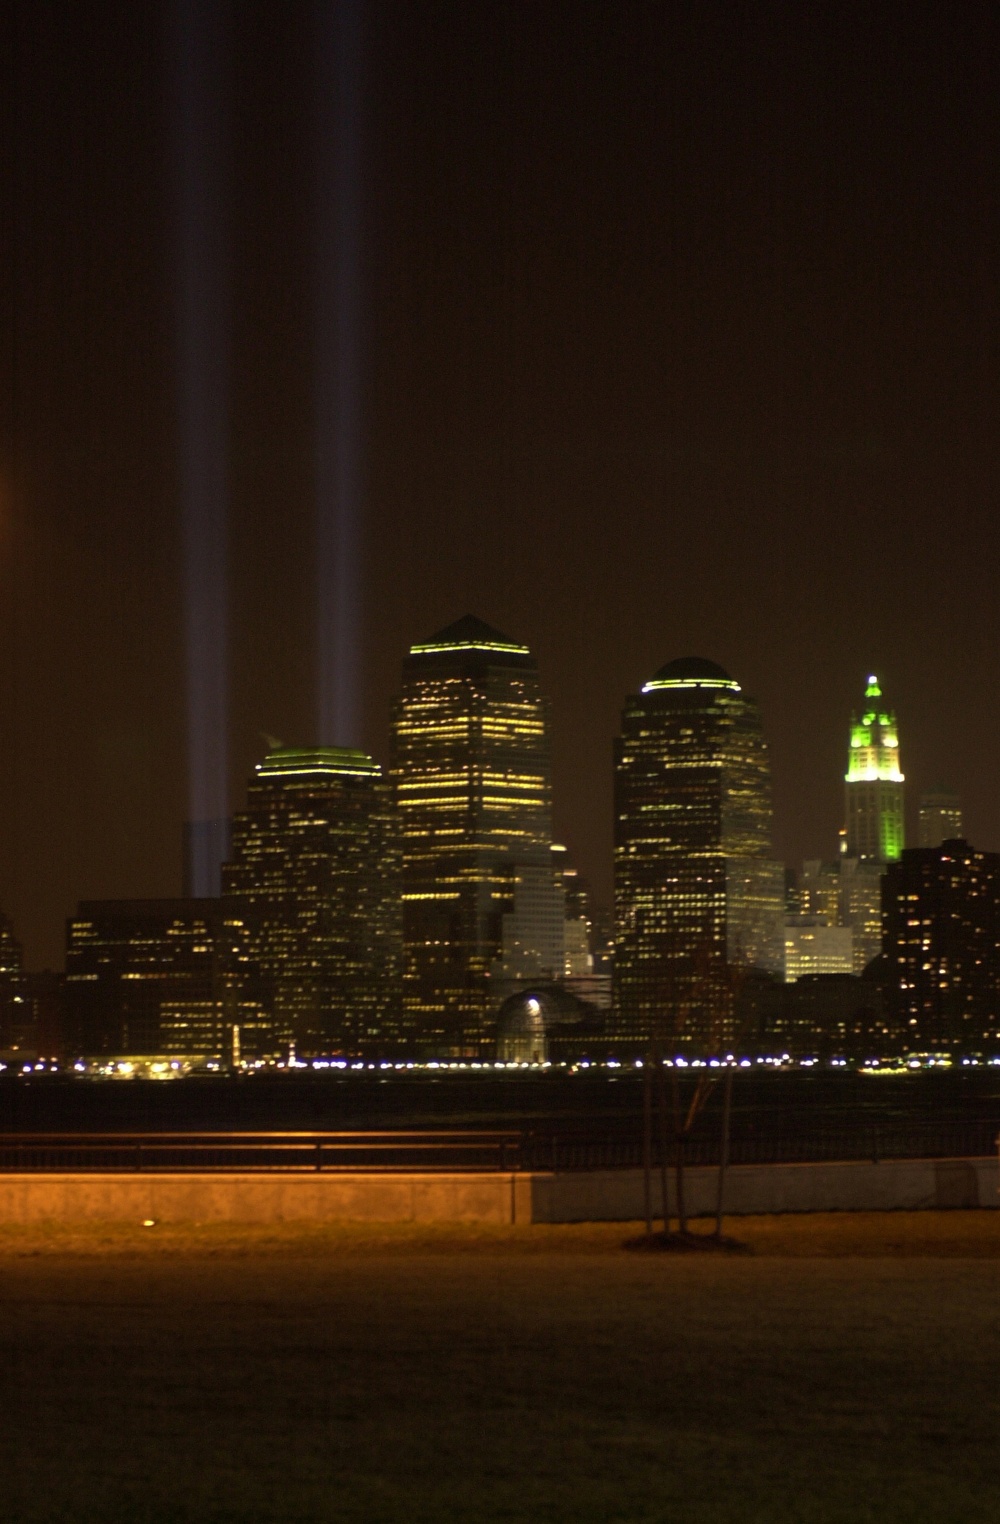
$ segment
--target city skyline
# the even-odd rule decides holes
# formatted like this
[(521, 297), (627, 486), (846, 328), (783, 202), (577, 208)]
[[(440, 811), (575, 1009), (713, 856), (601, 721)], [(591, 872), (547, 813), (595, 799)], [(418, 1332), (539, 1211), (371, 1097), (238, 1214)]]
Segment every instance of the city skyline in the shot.
[[(180, 820), (177, 824), (182, 849), (178, 882), (167, 884), (164, 894), (158, 897), (169, 900), (177, 895), (191, 893), (188, 860), (191, 850), (188, 844), (192, 831), (192, 822)], [(906, 840), (916, 845), (919, 833), (919, 815), (925, 796), (935, 794), (935, 788), (921, 790), (911, 788), (906, 791), (906, 815), (909, 827), (906, 833)], [(603, 875), (600, 870), (592, 876), (585, 872), (584, 876), (591, 885), (595, 904), (608, 913), (612, 910), (613, 892), (611, 883), (613, 860), (613, 851), (606, 865), (606, 881), (608, 885), (606, 895), (601, 893)], [(215, 871), (218, 877), (218, 869), (228, 852), (226, 844), (233, 817), (239, 810), (238, 796), (228, 820), (203, 823), (211, 828), (211, 850), (223, 856)], [(276, 738), (261, 731), (259, 739), (260, 743), (256, 758), (252, 764), (254, 772), (259, 772), (262, 762), (277, 747), (284, 746)], [(833, 839), (829, 839), (823, 844), (822, 859), (834, 859), (837, 854), (837, 842), (840, 841), (840, 850), (844, 851), (845, 843), (842, 824)], [(448, 634), (449, 630), (459, 629), (467, 624), (480, 626), (496, 635), (501, 634), (473, 615), (465, 615), (462, 619), (456, 620), (436, 637)], [(22, 943), (28, 942), (28, 951), (25, 966), (38, 967), (42, 966), (38, 959), (32, 960), (30, 954), (30, 942), (21, 931), (16, 914), (8, 913)], [(882, 692), (875, 674), (868, 672), (863, 681), (865, 688), (865, 703), (870, 703), (873, 685), (880, 698)], [(142, 900), (154, 897), (149, 895), (126, 896), (120, 887), (112, 886), (111, 892), (100, 898), (123, 901), (130, 898)], [(794, 859), (787, 857), (782, 858), (776, 847), (775, 855), (790, 869), (797, 873), (802, 863), (809, 861), (809, 857)], [(857, 741), (857, 727), (859, 720), (856, 702), (852, 707), (850, 717), (850, 728), (853, 748)], [(376, 757), (376, 765), (388, 771), (392, 748), (391, 739), (385, 749), (386, 757), (385, 763)], [(550, 783), (551, 803), (549, 807), (554, 818), (558, 816), (558, 803), (554, 789)], [(891, 710), (893, 744), (898, 746), (896, 735), (898, 728), (895, 711)], [(781, 840), (780, 819), (774, 818), (774, 833), (776, 841)], [(99, 897), (90, 895), (76, 894), (74, 898), (74, 906), (85, 900)], [(74, 913), (71, 907), (58, 929), (58, 935), (61, 939), (65, 923)], [(419, 641), (408, 647), (411, 659), (414, 652), (422, 649)], [(527, 654), (528, 646), (515, 641), (516, 650)], [(58, 955), (44, 966), (53, 966), (62, 960)], [(850, 797), (852, 786), (849, 776), (847, 782), (847, 796)], [(769, 732), (764, 714), (764, 736), (768, 736)], [(849, 761), (853, 763), (856, 755), (853, 751), (849, 753)], [(845, 805), (841, 802), (841, 819), (843, 822)], [(987, 843), (974, 842), (976, 846), (988, 847)], [(559, 833), (550, 829), (553, 841)], [(835, 765), (832, 774), (834, 780), (838, 777)], [(610, 779), (614, 769), (609, 765), (608, 771)], [(551, 748), (554, 738), (550, 736), (548, 743)], [(909, 751), (908, 728), (907, 730), (907, 754)], [(846, 720), (846, 715), (841, 722), (841, 730)], [(393, 700), (390, 708), (399, 701)], [(503, 641), (508, 641), (509, 637), (503, 636)], [(641, 682), (637, 687), (644, 687)], [(868, 716), (861, 715), (862, 720)], [(845, 797), (842, 791), (841, 800)], [(613, 815), (613, 804), (610, 809)]]
[[(588, 890), (552, 833), (549, 707), (530, 648), (471, 614), (411, 644), (393, 710), (393, 754), (388, 771), (359, 749), (287, 747), (273, 737), (248, 784), (246, 806), (214, 837), (229, 839), (219, 898), (83, 901), (68, 923), (58, 1055), (106, 1062), (114, 1054), (161, 1066), (250, 1064), (346, 1057), (545, 1061), (550, 1023), (568, 1051), (643, 1052), (652, 1044), (705, 1058), (741, 1048), (858, 1056), (869, 1044), (979, 1052), (997, 1036), (996, 913), (1000, 858), (956, 838), (962, 801), (940, 787), (920, 799), (921, 827), (940, 841), (906, 850), (902, 826), (904, 783), (898, 718), (875, 673), (867, 675), (861, 708), (850, 713), (840, 852), (791, 872), (773, 857), (769, 751), (759, 706), (727, 670), (700, 656), (667, 661), (625, 701), (615, 749), (615, 890), (613, 942), (605, 947)], [(52, 1025), (54, 991), (26, 974), (14, 926), (5, 918), (0, 1022), (6, 1055), (16, 1055)], [(613, 971), (594, 971), (597, 951)]]

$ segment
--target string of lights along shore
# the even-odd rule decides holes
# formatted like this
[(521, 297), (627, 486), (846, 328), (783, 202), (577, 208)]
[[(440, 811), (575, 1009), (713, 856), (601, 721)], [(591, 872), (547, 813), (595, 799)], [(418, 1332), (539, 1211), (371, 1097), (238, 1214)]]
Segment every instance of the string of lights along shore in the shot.
[[(845, 719), (844, 827), (830, 852), (791, 869), (774, 857), (767, 719), (736, 675), (704, 656), (668, 659), (625, 700), (614, 750), (614, 909), (597, 905), (552, 828), (551, 709), (530, 647), (469, 614), (409, 647), (392, 711), (388, 766), (356, 748), (269, 744), (247, 786), (245, 806), (215, 833), (222, 864), (207, 874), (203, 850), (181, 898), (83, 901), (67, 925), (65, 974), (26, 971), (14, 925), (0, 918), (0, 1058), (8, 1065), (47, 1055), (89, 1073), (111, 1063), (142, 1073), (294, 1062), (451, 1061), (529, 1063), (637, 1058), (651, 1050), (688, 1059), (787, 1053), (863, 1060), (877, 1055), (1000, 1053), (1000, 858), (965, 841), (959, 797), (941, 782), (920, 796), (918, 846), (906, 848), (900, 722), (876, 674), (860, 684), (857, 710)], [(220, 892), (196, 893), (208, 876)]]

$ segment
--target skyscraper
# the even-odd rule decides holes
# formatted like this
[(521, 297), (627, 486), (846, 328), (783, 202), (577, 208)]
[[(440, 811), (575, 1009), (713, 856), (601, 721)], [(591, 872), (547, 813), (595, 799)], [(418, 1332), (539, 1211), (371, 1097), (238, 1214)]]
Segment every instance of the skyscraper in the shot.
[(615, 752), (615, 1019), (623, 1041), (645, 1041), (654, 1030), (679, 1047), (712, 1049), (731, 1039), (733, 967), (761, 968), (780, 977), (783, 964), (784, 867), (770, 858), (771, 806), (769, 764), (759, 709), (722, 667), (699, 657), (669, 662), (626, 704)]
[(411, 648), (403, 664), (402, 690), (393, 711), (391, 771), (401, 818), (404, 892), (404, 1000), (408, 1032), (426, 1046), (448, 1053), (476, 1053), (487, 1040), (497, 991), (490, 981), (505, 957), (505, 919), (510, 953), (526, 964), (546, 956), (554, 925), (564, 917), (564, 895), (552, 864), (551, 777), (548, 704), (540, 692), (537, 665), (529, 650), (470, 614)]
[(223, 867), (223, 888), (228, 910), (243, 929), (243, 998), (258, 1006), (272, 1023), (279, 1042), (312, 1053), (390, 1050), (399, 1039), (401, 952), (400, 860), (397, 822), (391, 787), (377, 764), (365, 752), (338, 748), (296, 749), (273, 749), (256, 769), (248, 788), (247, 808), (233, 818), (231, 861)]
[(895, 713), (885, 704), (877, 676), (868, 677), (863, 710), (851, 716), (848, 768), (845, 779), (846, 854), (851, 857), (886, 863), (898, 860), (904, 845), (904, 778), (900, 768), (898, 729)]
[(939, 786), (921, 796), (919, 810), (919, 846), (924, 847), (936, 847), (949, 840), (957, 840), (963, 838), (963, 815), (959, 796), (947, 788)]
[(888, 863), (898, 861), (904, 846), (904, 779), (900, 766), (898, 726), (895, 713), (885, 702), (878, 679), (874, 674), (868, 677), (862, 711), (851, 715), (848, 769), (845, 778), (845, 831), (842, 840), (843, 854), (840, 861), (840, 923), (850, 927), (854, 941), (854, 971), (860, 974), (881, 949), (882, 876)]

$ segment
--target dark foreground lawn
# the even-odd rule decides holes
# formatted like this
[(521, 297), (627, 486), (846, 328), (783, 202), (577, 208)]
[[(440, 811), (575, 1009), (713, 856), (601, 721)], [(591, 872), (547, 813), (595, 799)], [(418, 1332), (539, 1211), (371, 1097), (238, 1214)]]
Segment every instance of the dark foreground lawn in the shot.
[(350, 1523), (620, 1521), (968, 1524), (1000, 1520), (1000, 1213), (733, 1222), (756, 1252), (740, 1258), (635, 1255), (620, 1251), (622, 1228), (483, 1230), (13, 1228), (0, 1231), (0, 1520), (181, 1524), (191, 1521), (343, 1521)]

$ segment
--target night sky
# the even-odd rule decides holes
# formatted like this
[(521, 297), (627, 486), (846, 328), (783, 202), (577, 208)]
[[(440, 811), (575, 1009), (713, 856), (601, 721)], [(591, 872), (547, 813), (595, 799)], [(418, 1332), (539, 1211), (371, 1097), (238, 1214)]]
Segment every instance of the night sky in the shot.
[[(611, 883), (611, 745), (623, 698), (669, 658), (695, 653), (721, 662), (761, 702), (772, 752), (778, 855), (833, 855), (841, 816), (848, 714), (874, 669), (898, 709), (912, 816), (920, 790), (942, 781), (961, 791), (972, 842), (1000, 849), (997, 565), (994, 553), (998, 470), (998, 22), (994, 5), (832, 4), (425, 3), (369, 0), (361, 19), (358, 365), (361, 429), (361, 739), (385, 761), (389, 704), (407, 645), (472, 611), (533, 648), (553, 705), (556, 828), (602, 899)], [(0, 461), (0, 905), (15, 918), (32, 966), (61, 965), (62, 920), (80, 898), (178, 893), (186, 784), (176, 345), (176, 161), (166, 4), (26, 2), (2, 6), (2, 457)], [(311, 3), (242, 3), (221, 14), (220, 91), (226, 128), (218, 207), (226, 247), (220, 323), (229, 346), (230, 750), (234, 807), (267, 733), (301, 745), (316, 741), (314, 547), (317, 280), (329, 224), (318, 213), (317, 51), (325, 20)]]

